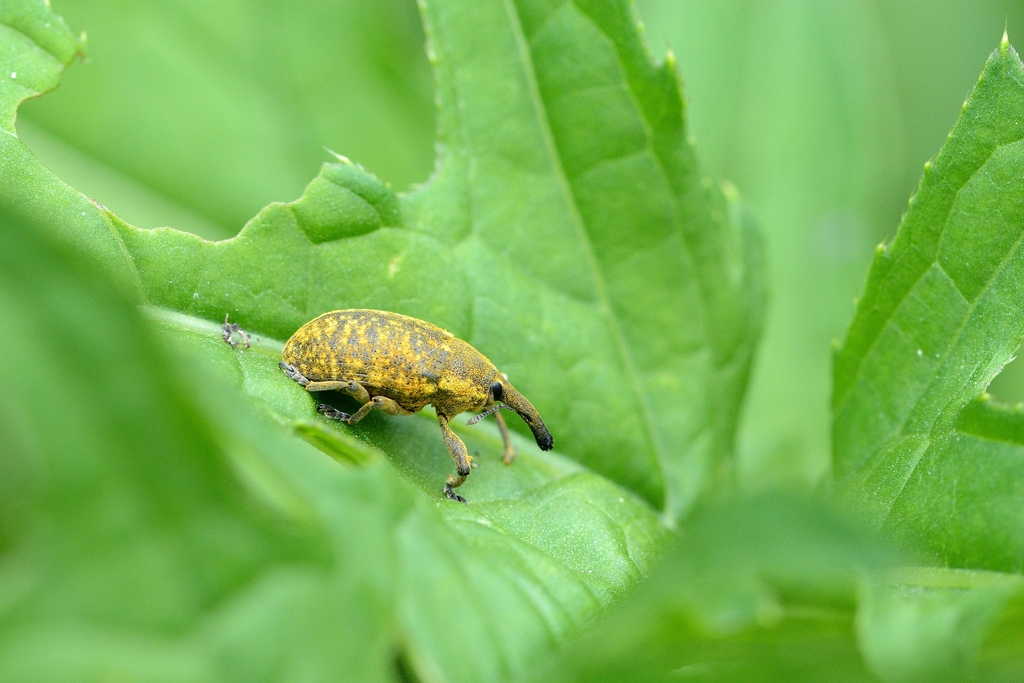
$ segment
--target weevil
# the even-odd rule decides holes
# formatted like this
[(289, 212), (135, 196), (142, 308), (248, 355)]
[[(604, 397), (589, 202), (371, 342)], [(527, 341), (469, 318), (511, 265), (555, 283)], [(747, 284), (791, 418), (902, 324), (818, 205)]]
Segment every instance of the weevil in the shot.
[(301, 326), (284, 345), (280, 366), (286, 375), (310, 392), (337, 390), (354, 397), (362, 406), (352, 415), (321, 403), (316, 408), (326, 417), (354, 425), (374, 409), (396, 416), (412, 415), (429, 404), (434, 407), (445, 444), (455, 463), (457, 476), (449, 475), (442, 491), (451, 501), (467, 502), (453, 490), (463, 484), (471, 472), (472, 459), (463, 442), (448, 425), (455, 416), (469, 410), (483, 410), (468, 423), (472, 424), (494, 413), (504, 442), (504, 463), (511, 464), (514, 453), (506, 423), (497, 411), (501, 406), (516, 411), (529, 426), (540, 449), (547, 451), (553, 447), (553, 438), (535, 408), (482, 353), (444, 329), (418, 319), (392, 312), (364, 309), (351, 309), (328, 312)]

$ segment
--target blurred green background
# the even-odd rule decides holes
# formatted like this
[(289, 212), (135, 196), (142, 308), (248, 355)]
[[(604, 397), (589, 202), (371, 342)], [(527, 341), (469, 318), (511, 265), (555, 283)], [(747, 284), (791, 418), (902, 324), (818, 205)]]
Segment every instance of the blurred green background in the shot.
[[(893, 234), (926, 160), (938, 151), (987, 57), (1007, 26), (1012, 41), (1024, 27), (1024, 3), (1005, 0), (638, 0), (637, 8), (653, 53), (661, 60), (667, 47), (675, 51), (684, 80), (692, 131), (709, 174), (735, 183), (760, 223), (768, 246), (771, 306), (740, 436), (740, 476), (746, 487), (818, 482), (829, 466), (830, 342), (844, 333), (875, 244)], [(267, 202), (295, 199), (332, 150), (351, 158), (401, 190), (426, 180), (433, 167), (434, 104), (423, 33), (414, 0), (344, 0), (300, 4), (247, 0), (140, 3), (114, 0), (53, 0), (54, 9), (88, 36), (88, 60), (69, 69), (59, 90), (21, 108), (19, 136), (59, 177), (142, 228), (169, 225), (212, 238), (230, 237)], [(991, 391), (1004, 400), (1024, 400), (1024, 370), (1013, 365), (995, 381)]]

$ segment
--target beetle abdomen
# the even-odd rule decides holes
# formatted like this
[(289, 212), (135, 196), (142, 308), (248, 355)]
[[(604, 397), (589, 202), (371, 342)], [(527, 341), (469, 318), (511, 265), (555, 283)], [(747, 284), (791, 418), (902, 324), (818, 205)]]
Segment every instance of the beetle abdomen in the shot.
[(325, 313), (302, 326), (287, 342), (282, 354), (285, 361), (293, 366), (304, 376), (313, 381), (346, 380), (359, 382), (373, 394), (382, 394), (397, 399), (428, 399), (436, 392), (438, 381), (444, 372), (451, 354), (452, 335), (435, 325), (396, 313), (365, 309), (350, 309)]

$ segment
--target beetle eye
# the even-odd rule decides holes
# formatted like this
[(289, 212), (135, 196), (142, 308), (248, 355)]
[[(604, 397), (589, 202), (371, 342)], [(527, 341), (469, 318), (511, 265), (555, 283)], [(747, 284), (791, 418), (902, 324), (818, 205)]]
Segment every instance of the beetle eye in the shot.
[(498, 401), (502, 400), (503, 394), (502, 386), (500, 382), (494, 381), (490, 387), (490, 391), (493, 399)]

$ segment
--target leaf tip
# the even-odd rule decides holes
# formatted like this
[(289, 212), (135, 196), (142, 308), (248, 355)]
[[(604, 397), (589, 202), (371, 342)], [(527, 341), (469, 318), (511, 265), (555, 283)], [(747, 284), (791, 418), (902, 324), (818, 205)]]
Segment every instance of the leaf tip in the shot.
[(666, 69), (674, 71), (677, 69), (678, 65), (677, 59), (672, 49), (668, 48), (666, 51), (665, 60), (665, 65)]
[(1000, 52), (1004, 58), (1010, 46), (1010, 43), (1008, 37), (1008, 31), (1004, 26), (1004, 31), (1000, 43)]
[(344, 156), (330, 149), (325, 146), (324, 149), (341, 163), (349, 165), (353, 165), (352, 164), (351, 160)]

